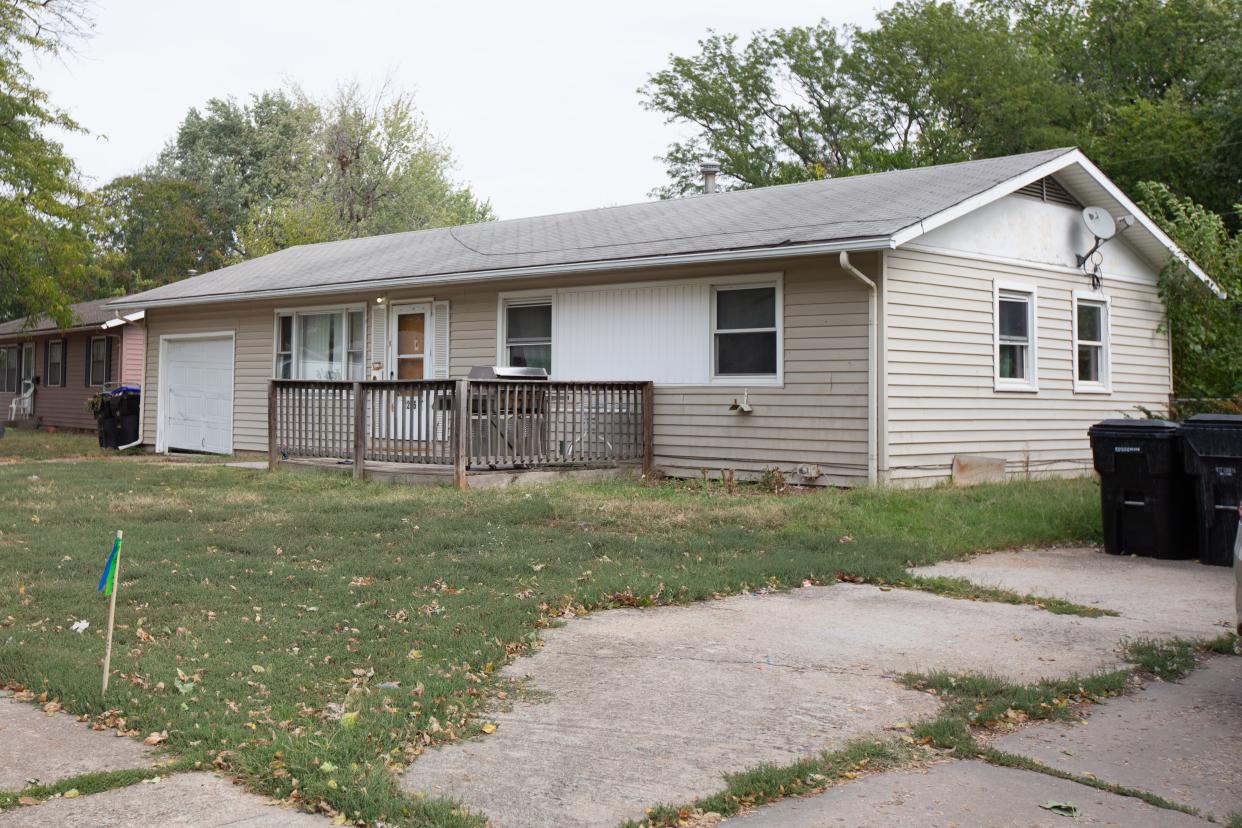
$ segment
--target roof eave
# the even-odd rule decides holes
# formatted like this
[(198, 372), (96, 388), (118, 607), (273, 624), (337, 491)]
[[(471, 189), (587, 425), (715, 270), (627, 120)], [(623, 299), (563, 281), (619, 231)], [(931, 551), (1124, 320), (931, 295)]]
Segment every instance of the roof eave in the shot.
[(136, 296), (112, 301), (107, 306), (119, 310), (188, 306), (227, 302), (399, 289), (409, 287), (437, 287), (543, 276), (562, 276), (613, 270), (630, 270), (664, 266), (754, 261), (836, 253), (843, 251), (860, 252), (890, 249), (895, 246), (891, 235), (883, 235), (835, 241), (770, 247), (582, 262), (550, 266), (536, 266), (425, 276), (377, 279), (352, 282), (265, 290), (251, 290), (190, 297), (136, 301)]

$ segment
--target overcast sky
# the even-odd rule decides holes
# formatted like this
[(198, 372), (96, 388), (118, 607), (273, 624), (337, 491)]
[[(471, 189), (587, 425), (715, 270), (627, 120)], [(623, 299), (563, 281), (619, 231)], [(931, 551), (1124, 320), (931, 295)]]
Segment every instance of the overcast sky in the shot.
[(708, 28), (735, 33), (813, 23), (823, 16), (838, 24), (869, 25), (887, 0), (716, 2), (705, 0), (634, 0), (603, 3), (578, 0), (383, 2), (376, 0), (214, 0), (210, 2), (94, 0), (95, 32), (72, 56), (34, 67), (39, 84), (94, 135), (66, 138), (66, 148), (96, 185), (150, 163), (188, 110), (212, 97), (245, 96), (291, 82), (318, 96), (332, 91), (339, 80), (356, 79), (371, 87), (390, 75), (396, 86), (414, 91), (431, 127), (455, 150), (458, 177), (491, 202), (501, 219), (639, 201), (664, 180), (662, 165), (654, 159), (679, 134), (656, 114), (643, 111), (636, 91), (649, 74), (666, 66), (668, 53), (689, 54)]

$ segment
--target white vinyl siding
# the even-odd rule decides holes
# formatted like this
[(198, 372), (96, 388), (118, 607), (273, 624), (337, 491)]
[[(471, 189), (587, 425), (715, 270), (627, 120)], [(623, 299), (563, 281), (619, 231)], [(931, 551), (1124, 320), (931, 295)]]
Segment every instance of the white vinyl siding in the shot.
[[(1005, 457), (1010, 474), (1086, 473), (1092, 470), (1087, 430), (1094, 423), (1110, 417), (1140, 416), (1139, 405), (1157, 411), (1167, 409), (1171, 380), (1167, 335), (1162, 331), (1163, 311), (1152, 270), (1145, 285), (1134, 279), (1104, 279), (1111, 311), (1112, 395), (1074, 393), (1076, 362), (1073, 329), (1073, 292), (1089, 286), (1082, 272), (920, 250), (898, 250), (887, 254), (886, 274), (888, 478), (902, 480), (945, 480), (955, 454)], [(1026, 285), (1037, 290), (1036, 319), (1039, 386), (1038, 393), (1007, 393), (995, 391), (994, 285), (998, 282)]]

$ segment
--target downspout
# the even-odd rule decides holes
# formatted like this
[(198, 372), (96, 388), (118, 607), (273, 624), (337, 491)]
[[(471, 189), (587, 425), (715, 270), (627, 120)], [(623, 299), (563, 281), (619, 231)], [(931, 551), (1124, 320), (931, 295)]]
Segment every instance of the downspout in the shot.
[[(117, 447), (118, 452), (134, 447), (143, 445), (146, 407), (147, 401), (145, 397), (146, 391), (146, 382), (147, 356), (148, 338), (146, 334), (145, 317), (142, 321), (143, 333), (143, 349), (141, 358), (140, 381), (139, 385), (141, 397), (140, 402), (137, 439), (132, 443)], [(122, 359), (124, 352), (124, 343), (122, 339)], [(130, 325), (136, 325), (136, 322), (129, 322)]]
[(878, 479), (878, 440), (877, 436), (879, 391), (878, 372), (878, 289), (876, 283), (850, 263), (848, 251), (842, 251), (839, 256), (840, 267), (864, 284), (869, 289), (868, 314), (868, 413), (867, 417), (868, 447), (868, 483), (875, 484)]

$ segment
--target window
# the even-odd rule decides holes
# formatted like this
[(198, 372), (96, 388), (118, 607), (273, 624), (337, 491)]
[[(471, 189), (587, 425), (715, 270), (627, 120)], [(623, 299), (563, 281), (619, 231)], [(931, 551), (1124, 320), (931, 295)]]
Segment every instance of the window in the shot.
[(86, 373), (88, 386), (102, 386), (111, 381), (112, 343), (112, 337), (93, 337), (88, 341), (87, 352), (88, 356)]
[(365, 342), (365, 312), (360, 309), (279, 313), (276, 318), (276, 341), (274, 375), (282, 379), (334, 380), (362, 380)]
[(1100, 294), (1086, 294), (1075, 291), (1073, 299), (1074, 305), (1074, 385), (1076, 391), (1109, 391), (1108, 316), (1108, 299)]
[(35, 355), (35, 342), (27, 342), (22, 345), (19, 387), (19, 392), (25, 389), (27, 382), (33, 382), (34, 377)]
[(20, 352), (17, 346), (0, 348), (0, 392), (13, 393), (18, 390)]
[(515, 367), (542, 367), (551, 375), (552, 369), (552, 306), (550, 300), (511, 302), (505, 306), (505, 357), (507, 365)]
[(713, 377), (775, 377), (778, 372), (778, 358), (777, 299), (775, 286), (715, 288), (712, 311), (713, 327)]
[(45, 352), (45, 370), (44, 382), (45, 386), (61, 387), (65, 385), (64, 340), (52, 340), (47, 342)]
[(996, 367), (995, 386), (997, 390), (1037, 390), (1036, 317), (1036, 294), (1033, 288), (997, 284), (995, 291), (995, 363)]

